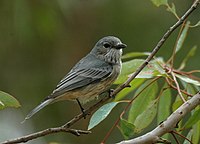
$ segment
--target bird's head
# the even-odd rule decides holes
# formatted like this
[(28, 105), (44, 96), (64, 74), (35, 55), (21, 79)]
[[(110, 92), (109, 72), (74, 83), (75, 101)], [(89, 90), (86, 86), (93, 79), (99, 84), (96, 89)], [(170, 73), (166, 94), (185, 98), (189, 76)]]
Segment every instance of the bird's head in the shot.
[(122, 49), (127, 47), (127, 45), (122, 43), (120, 39), (116, 37), (112, 36), (109, 36), (105, 37), (99, 40), (94, 47), (91, 52), (93, 54), (99, 58), (105, 60), (107, 62), (115, 64), (115, 63), (119, 63), (121, 61)]

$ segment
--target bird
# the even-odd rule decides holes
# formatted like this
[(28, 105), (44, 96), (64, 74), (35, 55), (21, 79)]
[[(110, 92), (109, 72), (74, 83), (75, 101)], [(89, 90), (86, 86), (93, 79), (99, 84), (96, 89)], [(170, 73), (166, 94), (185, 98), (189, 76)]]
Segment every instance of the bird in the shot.
[(68, 100), (77, 101), (80, 107), (82, 112), (84, 113), (84, 109), (82, 105), (94, 99), (103, 93), (107, 91), (120, 74), (122, 66), (121, 58), (123, 51), (122, 49), (126, 48), (127, 46), (126, 44), (122, 43), (120, 39), (114, 36), (107, 36), (100, 39), (95, 45), (92, 50), (75, 65), (69, 72), (58, 84), (51, 94), (48, 96), (36, 107), (26, 116), (23, 122), (29, 119), (39, 111), (48, 105), (56, 102), (64, 100)]

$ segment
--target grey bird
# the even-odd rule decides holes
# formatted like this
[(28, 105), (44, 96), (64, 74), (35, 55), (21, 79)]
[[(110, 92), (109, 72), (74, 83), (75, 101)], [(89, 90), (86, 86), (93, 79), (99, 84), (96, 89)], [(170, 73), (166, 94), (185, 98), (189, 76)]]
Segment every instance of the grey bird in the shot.
[(36, 113), (46, 106), (55, 102), (63, 100), (76, 100), (78, 103), (82, 111), (84, 110), (81, 104), (85, 104), (109, 89), (110, 87), (117, 78), (121, 71), (122, 64), (121, 59), (122, 53), (122, 49), (126, 47), (126, 44), (123, 44), (119, 38), (112, 36), (108, 36), (99, 40), (95, 45), (93, 49), (74, 66), (71, 70), (58, 84), (54, 91), (47, 97), (46, 97), (44, 101), (30, 112), (26, 117), (24, 121), (32, 117)]

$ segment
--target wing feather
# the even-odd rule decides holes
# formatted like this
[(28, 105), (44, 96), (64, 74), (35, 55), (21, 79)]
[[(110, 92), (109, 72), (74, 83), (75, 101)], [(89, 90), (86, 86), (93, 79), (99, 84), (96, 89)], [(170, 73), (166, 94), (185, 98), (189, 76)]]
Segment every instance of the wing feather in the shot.
[(60, 82), (57, 86), (55, 90), (53, 91), (52, 96), (55, 96), (60, 95), (68, 91), (83, 87), (84, 86), (88, 85), (88, 84), (96, 82), (101, 80), (105, 78), (111, 74), (112, 72), (112, 67), (110, 66), (104, 66), (106, 67), (97, 68), (81, 69), (77, 71), (73, 71), (71, 72), (62, 80)]

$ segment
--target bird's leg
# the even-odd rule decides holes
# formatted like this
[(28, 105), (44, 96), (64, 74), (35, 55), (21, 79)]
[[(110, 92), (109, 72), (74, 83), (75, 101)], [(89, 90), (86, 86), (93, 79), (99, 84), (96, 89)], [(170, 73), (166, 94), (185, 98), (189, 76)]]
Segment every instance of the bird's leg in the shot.
[(76, 100), (77, 102), (81, 110), (81, 111), (83, 114), (84, 119), (86, 119), (86, 115), (87, 115), (85, 112), (85, 110), (82, 106), (79, 100), (77, 98)]
[(108, 91), (109, 97), (113, 98), (114, 100), (115, 96), (112, 96), (112, 94), (114, 90), (115, 89), (109, 89)]

